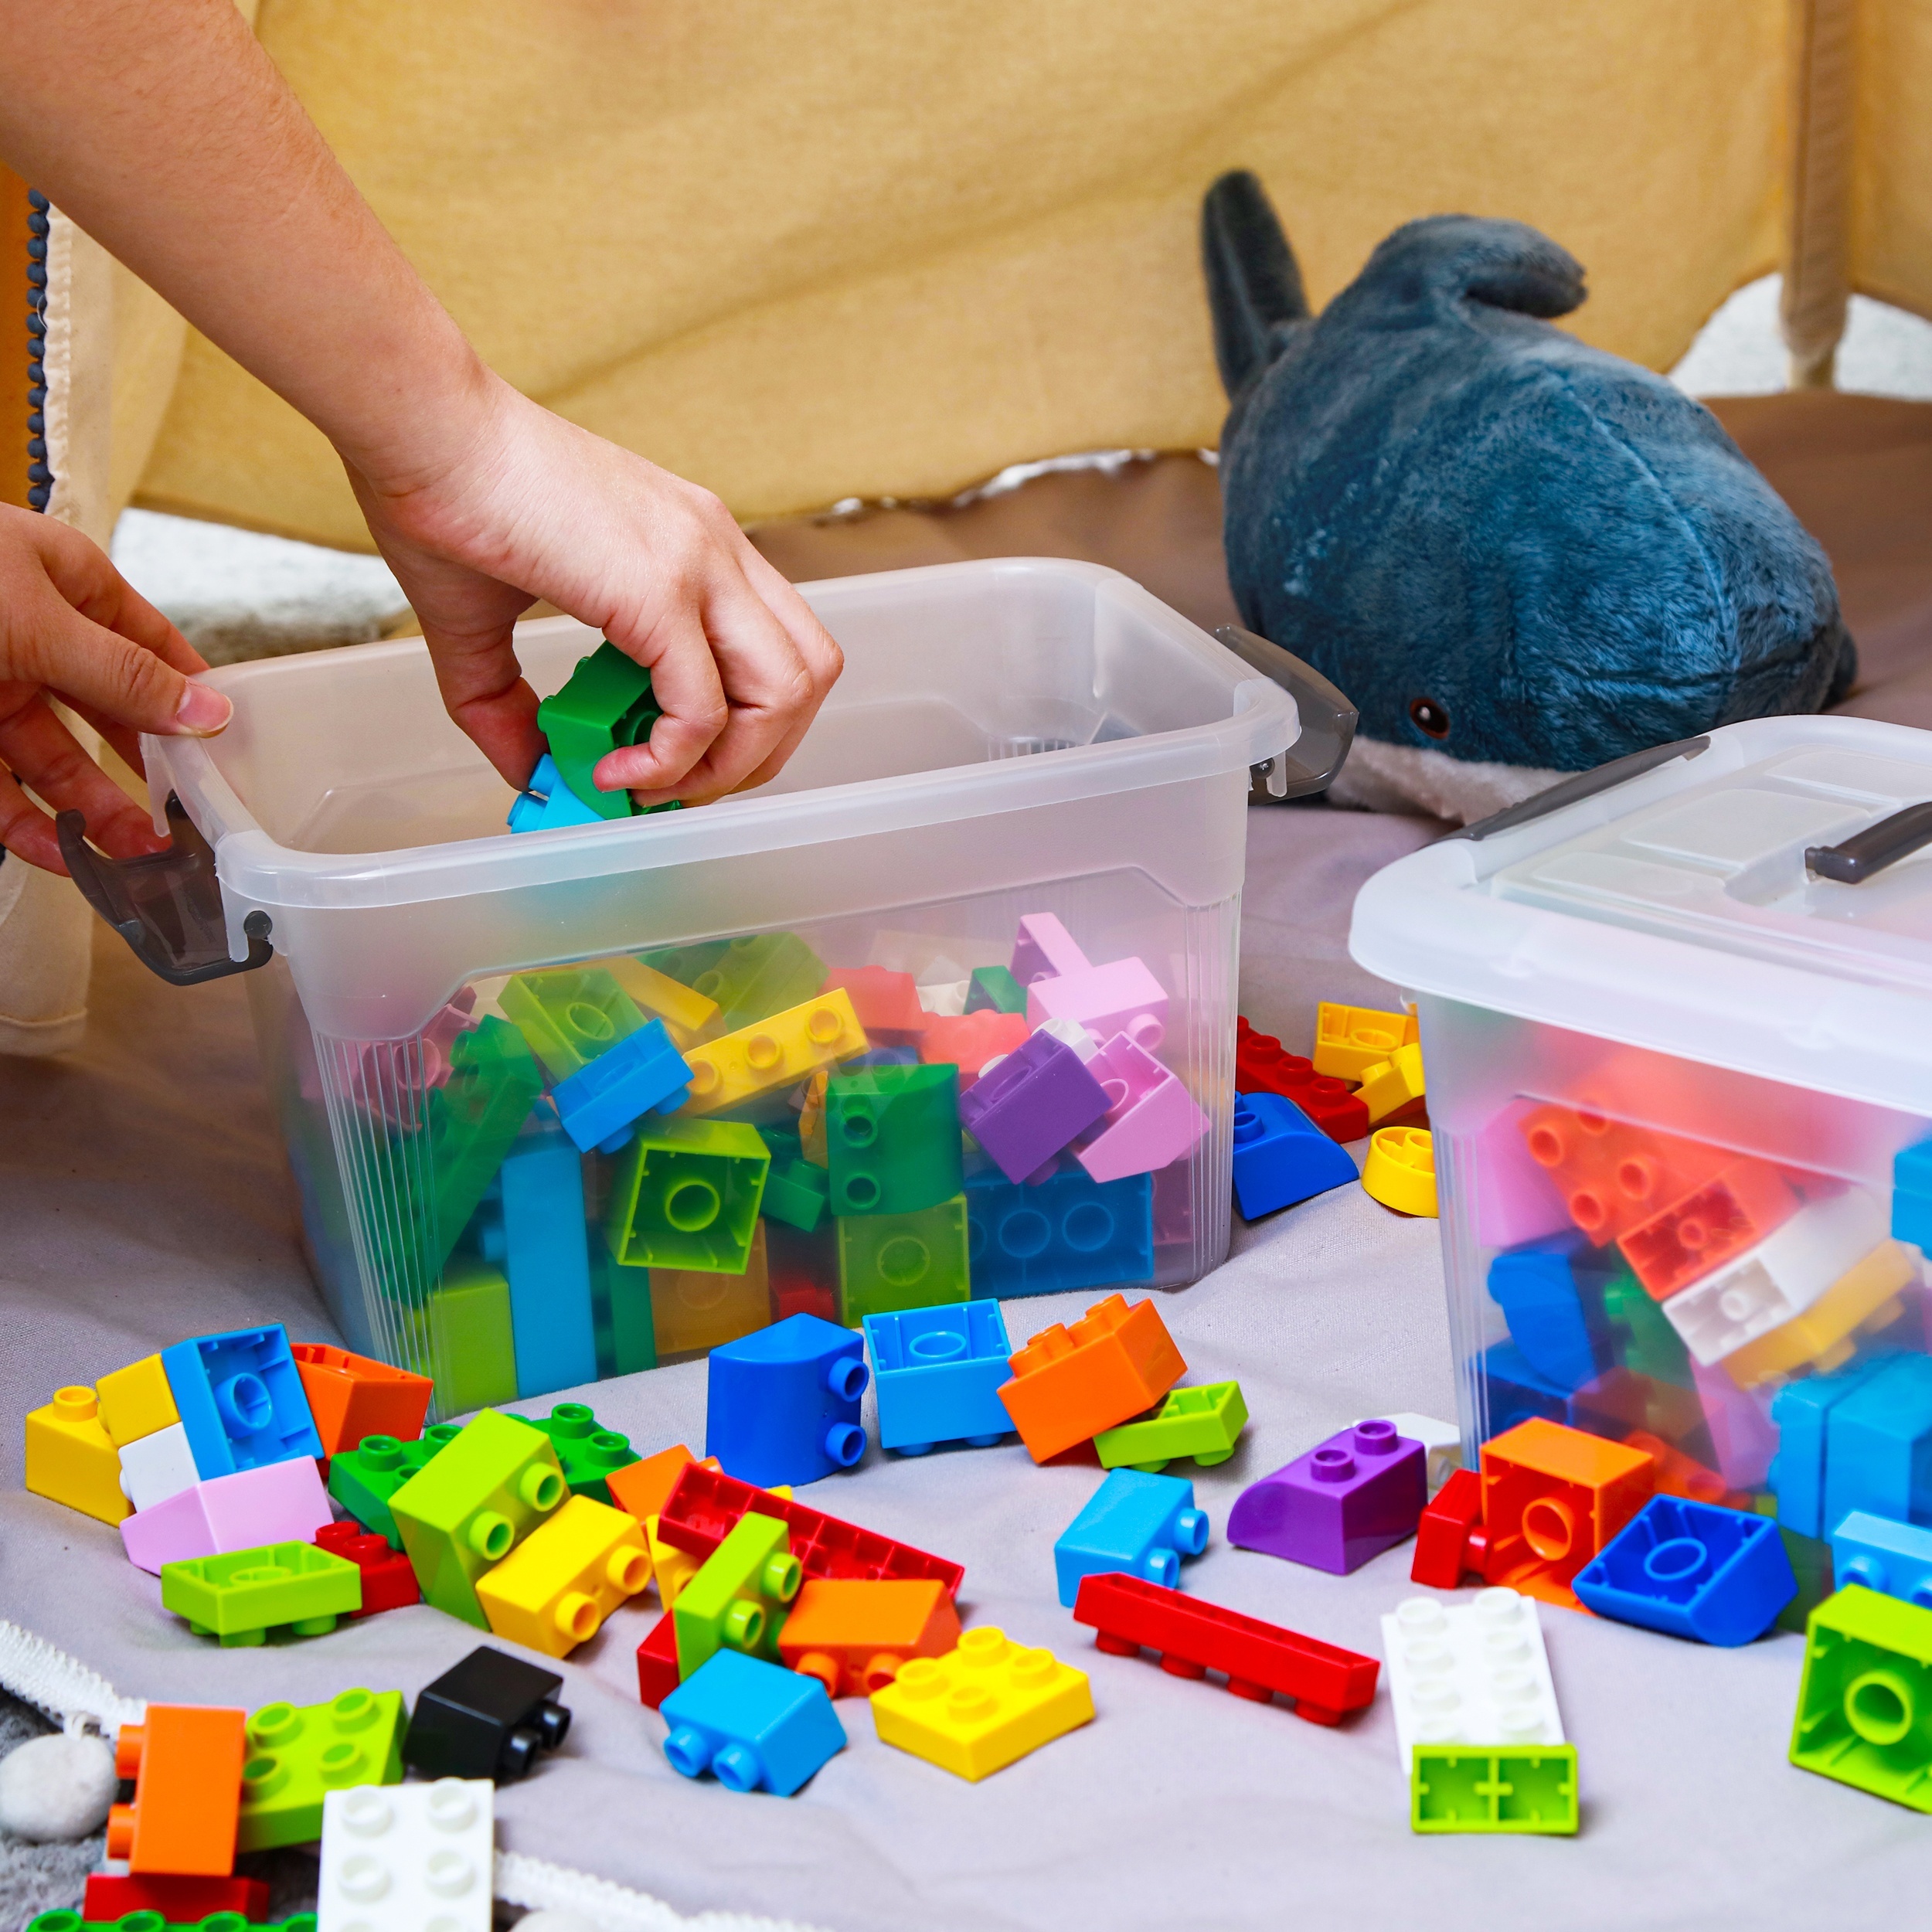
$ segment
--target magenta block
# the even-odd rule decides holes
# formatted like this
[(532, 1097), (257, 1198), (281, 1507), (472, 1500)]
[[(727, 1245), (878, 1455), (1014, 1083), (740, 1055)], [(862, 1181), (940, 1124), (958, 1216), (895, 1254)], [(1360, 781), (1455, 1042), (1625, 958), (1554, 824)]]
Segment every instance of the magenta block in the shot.
[(1049, 913), (1024, 916), (1019, 921), (1009, 969), (1020, 987), (1026, 988), (1037, 980), (1086, 970), (1090, 962), (1059, 919)]
[(988, 1066), (959, 1099), (959, 1120), (1012, 1182), (1023, 1182), (1105, 1115), (1107, 1099), (1100, 1085), (1074, 1049), (1050, 1034), (1034, 1033), (1013, 1052)]
[(129, 1515), (120, 1525), (127, 1554), (136, 1566), (157, 1575), (165, 1563), (287, 1542), (308, 1542), (333, 1519), (317, 1463), (305, 1456), (204, 1481), (149, 1509)]
[(1209, 1120), (1180, 1080), (1124, 1034), (1116, 1033), (1087, 1066), (1110, 1098), (1119, 1095), (1094, 1136), (1075, 1151), (1079, 1162), (1094, 1180), (1103, 1182), (1165, 1168), (1186, 1155), (1209, 1130)]
[(1771, 1460), (1778, 1449), (1779, 1431), (1769, 1415), (1770, 1389), (1762, 1394), (1738, 1389), (1721, 1364), (1706, 1368), (1692, 1359), (1690, 1365), (1719, 1471), (1730, 1485), (1738, 1489), (1753, 1488), (1765, 1482)]
[(1168, 1002), (1166, 991), (1137, 956), (1032, 982), (1027, 988), (1029, 1023), (1036, 1027), (1049, 1019), (1074, 1019), (1104, 1040), (1122, 1032), (1151, 1053), (1158, 1049), (1165, 1036)]
[(1413, 1533), (1427, 1502), (1426, 1452), (1422, 1444), (1401, 1437), (1387, 1420), (1371, 1419), (1342, 1432), (1241, 1492), (1228, 1519), (1230, 1543), (1338, 1574), (1346, 1574)]
[(1531, 1103), (1519, 1102), (1498, 1113), (1477, 1134), (1475, 1186), (1477, 1237), (1481, 1247), (1494, 1249), (1511, 1248), (1570, 1230), (1573, 1226), (1562, 1196), (1547, 1172), (1530, 1156), (1519, 1123), (1531, 1110)]

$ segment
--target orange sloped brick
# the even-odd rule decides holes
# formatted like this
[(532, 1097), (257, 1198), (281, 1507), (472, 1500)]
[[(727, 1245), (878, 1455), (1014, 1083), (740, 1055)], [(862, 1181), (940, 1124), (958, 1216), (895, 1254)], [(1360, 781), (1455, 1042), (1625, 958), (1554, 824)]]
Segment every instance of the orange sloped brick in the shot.
[(780, 1658), (787, 1668), (818, 1679), (833, 1697), (869, 1696), (895, 1679), (900, 1666), (913, 1656), (942, 1656), (957, 1646), (961, 1627), (951, 1597), (940, 1580), (808, 1578), (801, 1587), (777, 1638)]
[[(679, 1444), (612, 1472), (607, 1480), (612, 1503), (641, 1522), (662, 1513), (665, 1503), (685, 1466), (696, 1459), (689, 1448)], [(706, 1458), (702, 1466), (717, 1470), (720, 1466), (716, 1458)]]

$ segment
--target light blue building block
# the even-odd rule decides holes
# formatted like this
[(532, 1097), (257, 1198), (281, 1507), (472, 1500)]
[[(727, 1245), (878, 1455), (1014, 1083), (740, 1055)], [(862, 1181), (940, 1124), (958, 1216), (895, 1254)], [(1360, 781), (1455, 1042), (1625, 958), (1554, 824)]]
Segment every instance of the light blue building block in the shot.
[(1008, 1298), (1112, 1285), (1153, 1281), (1152, 1176), (1138, 1174), (1107, 1183), (1095, 1182), (1075, 1162), (1062, 1157), (1058, 1171), (1039, 1185), (1012, 1182), (982, 1156), (969, 1163), (965, 1185), (971, 1293), (975, 1298)]
[(1912, 1352), (1888, 1358), (1879, 1371), (1832, 1409), (1828, 1421), (1825, 1477), (1823, 1533), (1828, 1536), (1846, 1515), (1859, 1509), (1902, 1522), (1932, 1522), (1932, 1358)]
[(1762, 1516), (1667, 1495), (1656, 1496), (1577, 1575), (1573, 1586), (1580, 1601), (1598, 1615), (1721, 1647), (1740, 1646), (1761, 1637), (1798, 1593), (1796, 1579), (1777, 1524)]
[(1835, 1374), (1812, 1376), (1788, 1384), (1774, 1396), (1769, 1415), (1778, 1431), (1778, 1449), (1767, 1473), (1767, 1482), (1778, 1498), (1777, 1520), (1782, 1526), (1813, 1539), (1825, 1539), (1833, 1524), (1825, 1522), (1828, 1431), (1832, 1410), (1862, 1387), (1893, 1358), (1866, 1360)]
[(908, 1454), (924, 1454), (939, 1443), (963, 1441), (974, 1447), (992, 1447), (1012, 1432), (1012, 1421), (996, 1392), (1012, 1376), (1011, 1349), (1001, 1308), (996, 1301), (978, 1300), (966, 1303), (867, 1316), (862, 1326), (872, 1359), (882, 1447)]
[(1864, 1511), (1849, 1513), (1830, 1535), (1834, 1580), (1838, 1586), (1855, 1583), (1923, 1607), (1932, 1607), (1932, 1529), (1898, 1522)]
[(1893, 1236), (1932, 1254), (1932, 1140), (1926, 1140), (1900, 1151), (1895, 1157), (1891, 1230)]
[(273, 1324), (184, 1341), (161, 1351), (161, 1360), (199, 1475), (202, 1481), (303, 1457), (319, 1458), (324, 1452), (284, 1326)]
[(562, 779), (549, 753), (543, 754), (531, 777), (528, 787), (513, 801), (506, 821), (512, 834), (603, 822), (602, 816), (578, 799)]
[(648, 1112), (674, 1113), (688, 1096), (692, 1069), (671, 1041), (662, 1020), (653, 1018), (558, 1083), (552, 1096), (565, 1131), (579, 1149), (615, 1154), (626, 1144), (634, 1124)]
[(668, 1761), (682, 1775), (696, 1779), (709, 1770), (733, 1791), (762, 1791), (790, 1797), (846, 1745), (846, 1735), (822, 1684), (817, 1679), (730, 1649), (719, 1650), (662, 1701), (661, 1714), (672, 1728), (662, 1747)]
[(1082, 1577), (1120, 1571), (1168, 1587), (1179, 1587), (1181, 1559), (1199, 1556), (1209, 1541), (1209, 1526), (1206, 1514), (1196, 1507), (1192, 1483), (1184, 1478), (1118, 1468), (1111, 1472), (1053, 1547), (1060, 1601), (1072, 1608)]

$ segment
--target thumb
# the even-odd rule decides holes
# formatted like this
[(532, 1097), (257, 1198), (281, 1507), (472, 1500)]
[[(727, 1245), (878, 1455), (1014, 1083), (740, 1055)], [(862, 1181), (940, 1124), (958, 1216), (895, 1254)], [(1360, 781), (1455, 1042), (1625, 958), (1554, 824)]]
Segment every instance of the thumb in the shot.
[(36, 634), (28, 671), (41, 683), (95, 719), (157, 736), (209, 736), (223, 730), (233, 715), (232, 702), (219, 692), (194, 682), (149, 647), (94, 621), (57, 597), (49, 599), (49, 607), (29, 621)]

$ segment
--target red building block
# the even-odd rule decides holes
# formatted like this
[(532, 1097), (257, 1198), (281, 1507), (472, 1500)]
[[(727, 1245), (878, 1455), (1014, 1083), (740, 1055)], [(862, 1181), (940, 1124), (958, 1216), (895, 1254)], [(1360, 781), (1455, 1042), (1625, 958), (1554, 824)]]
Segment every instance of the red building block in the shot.
[(392, 1547), (383, 1536), (364, 1532), (357, 1522), (335, 1522), (318, 1531), (314, 1539), (315, 1546), (355, 1563), (362, 1573), (362, 1607), (349, 1615), (352, 1621), (383, 1611), (407, 1607), (421, 1601), (420, 1588), (412, 1563), (406, 1554)]
[(1481, 1451), (1484, 1550), (1481, 1567), (1486, 1580), (1567, 1607), (1580, 1607), (1570, 1584), (1575, 1574), (1620, 1532), (1655, 1492), (1656, 1464), (1644, 1450), (1606, 1440), (1541, 1418), (1532, 1418), (1485, 1444)]
[(238, 1709), (150, 1704), (141, 1725), (123, 1725), (117, 1736), (116, 1767), (120, 1778), (136, 1780), (133, 1803), (112, 1806), (107, 1820), (106, 1852), (110, 1859), (125, 1859), (134, 1872), (226, 1877), (233, 1870), (239, 1824), (247, 1713)]
[(402, 1441), (420, 1438), (434, 1386), (430, 1379), (328, 1345), (296, 1344), (291, 1348), (326, 1456), (355, 1447), (369, 1434), (388, 1435)]
[(1313, 1723), (1334, 1726), (1346, 1713), (1366, 1707), (1372, 1699), (1379, 1670), (1378, 1662), (1124, 1573), (1090, 1573), (1081, 1580), (1073, 1612), (1074, 1620), (1097, 1629), (1097, 1648), (1109, 1655), (1133, 1655), (1145, 1649), (1158, 1651), (1162, 1668), (1179, 1677), (1199, 1679), (1212, 1670), (1226, 1674), (1231, 1692), (1260, 1702), (1278, 1695), (1293, 1699), (1296, 1714)]
[(838, 1250), (835, 1223), (828, 1214), (818, 1230), (808, 1233), (767, 1218), (765, 1224), (769, 1287), (774, 1323), (801, 1311), (837, 1322)]
[(193, 1926), (217, 1913), (238, 1914), (256, 1925), (266, 1921), (270, 1895), (266, 1880), (246, 1877), (94, 1872), (87, 1876), (82, 1917), (87, 1924), (109, 1924), (136, 1911), (158, 1913), (170, 1926)]
[(747, 1509), (784, 1521), (789, 1532), (791, 1554), (798, 1558), (807, 1577), (930, 1579), (940, 1581), (955, 1596), (964, 1574), (963, 1566), (934, 1556), (743, 1482), (713, 1468), (695, 1463), (685, 1466), (665, 1504), (658, 1523), (660, 1539), (701, 1559), (708, 1557)]
[(961, 1091), (969, 1087), (988, 1060), (1015, 1051), (1026, 1039), (1030, 1029), (1024, 1014), (1005, 1014), (988, 1009), (961, 1015), (927, 1015), (927, 1026), (919, 1040), (920, 1060), (927, 1064), (955, 1064), (959, 1067)]
[(917, 1045), (933, 1017), (921, 1007), (913, 975), (876, 966), (835, 969), (828, 973), (822, 991), (846, 990), (861, 1027), (873, 1046)]
[(1600, 1247), (1708, 1182), (1734, 1158), (1726, 1151), (1615, 1120), (1587, 1108), (1552, 1105), (1535, 1109), (1519, 1124), (1531, 1157), (1551, 1175), (1576, 1225)]
[(1320, 1131), (1340, 1143), (1366, 1137), (1371, 1128), (1367, 1107), (1344, 1080), (1317, 1074), (1310, 1060), (1285, 1052), (1277, 1038), (1254, 1032), (1244, 1021), (1238, 1022), (1236, 1086), (1240, 1093), (1270, 1092), (1292, 1100)]
[(680, 1682), (674, 1614), (668, 1611), (660, 1616), (636, 1651), (641, 1702), (654, 1710), (659, 1708), (664, 1699), (678, 1688)]
[(1481, 1566), (1469, 1562), (1468, 1538), (1481, 1521), (1481, 1483), (1477, 1471), (1459, 1468), (1453, 1471), (1423, 1512), (1417, 1527), (1411, 1575), (1413, 1583), (1430, 1587), (1449, 1590), (1459, 1587), (1466, 1568)]
[(1733, 1162), (1714, 1179), (1620, 1237), (1618, 1247), (1641, 1284), (1655, 1300), (1664, 1301), (1713, 1269), (1759, 1243), (1797, 1210), (1800, 1199), (1777, 1168), (1764, 1162), (1746, 1158)]

